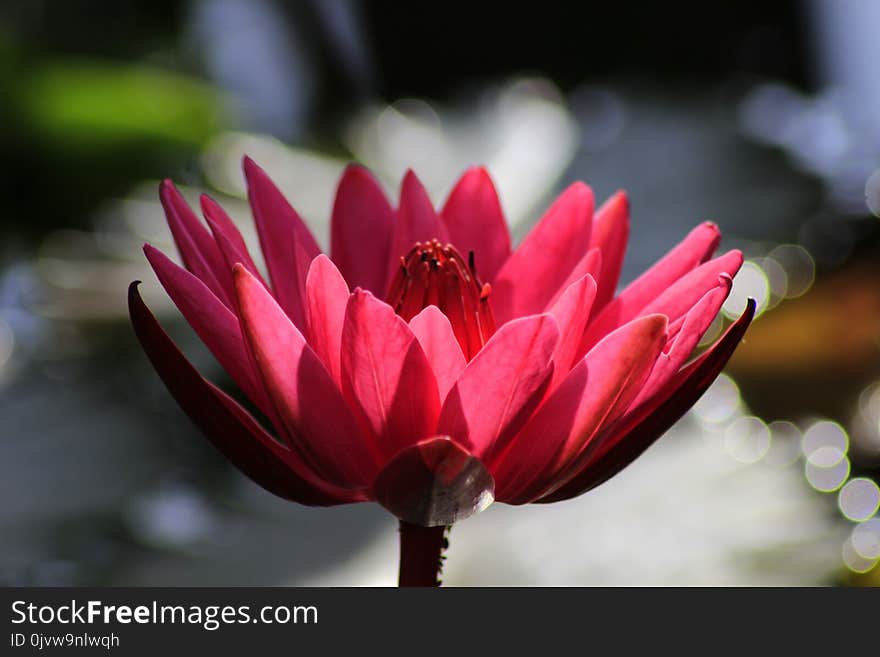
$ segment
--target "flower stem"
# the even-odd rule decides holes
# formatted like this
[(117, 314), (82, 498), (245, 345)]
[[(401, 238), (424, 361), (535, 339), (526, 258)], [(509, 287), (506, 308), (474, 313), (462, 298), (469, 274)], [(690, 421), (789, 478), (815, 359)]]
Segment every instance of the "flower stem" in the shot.
[(446, 534), (447, 527), (442, 526), (434, 527), (423, 527), (400, 520), (400, 548), (399, 587), (435, 587), (440, 585), (439, 576), (442, 569), (442, 552), (448, 545)]

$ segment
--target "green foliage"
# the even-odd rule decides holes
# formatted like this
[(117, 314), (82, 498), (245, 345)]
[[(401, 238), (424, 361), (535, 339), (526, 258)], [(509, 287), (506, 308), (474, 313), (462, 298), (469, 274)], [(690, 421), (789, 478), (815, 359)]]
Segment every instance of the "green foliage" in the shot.
[(208, 85), (187, 77), (144, 66), (82, 61), (76, 62), (67, 61), (35, 69), (20, 82), (19, 115), (26, 118), (32, 135), (54, 141), (59, 148), (86, 149), (116, 148), (140, 144), (197, 147), (223, 126), (221, 96)]

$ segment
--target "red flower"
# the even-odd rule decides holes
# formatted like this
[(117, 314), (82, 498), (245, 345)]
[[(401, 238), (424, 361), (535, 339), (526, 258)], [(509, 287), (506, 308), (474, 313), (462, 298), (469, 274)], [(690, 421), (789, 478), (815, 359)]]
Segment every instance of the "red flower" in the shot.
[(148, 244), (144, 250), (163, 286), (208, 348), (275, 429), (271, 435), (248, 411), (197, 373), (143, 304), (133, 283), (128, 296), (136, 334), (169, 390), (212, 442), (251, 479), (275, 494), (311, 506), (375, 500), (407, 523), (446, 526), (496, 500), (508, 503), (551, 502), (576, 496), (611, 478), (656, 440), (697, 400), (725, 365), (753, 316), (753, 302), (720, 340), (693, 362), (686, 362), (727, 296), (743, 257), (736, 250), (710, 260), (721, 236), (715, 225), (701, 224), (659, 262), (615, 296), (629, 228), (627, 197), (620, 191), (594, 213), (592, 190), (577, 182), (564, 191), (514, 251), (496, 193), (486, 170), (474, 168), (464, 174), (438, 213), (413, 172), (403, 178), (399, 206), (393, 209), (373, 177), (362, 167), (350, 166), (340, 181), (331, 220), (331, 259), (324, 255), (306, 226), (259, 166), (244, 159), (249, 196), (269, 277), (264, 281), (235, 226), (216, 202), (201, 197), (208, 231), (168, 180), (161, 185), (160, 196), (185, 269)]

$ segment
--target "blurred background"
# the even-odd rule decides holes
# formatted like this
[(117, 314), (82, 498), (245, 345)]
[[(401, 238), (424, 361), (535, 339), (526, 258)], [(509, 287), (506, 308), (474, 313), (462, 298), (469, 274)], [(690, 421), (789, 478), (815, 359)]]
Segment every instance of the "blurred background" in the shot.
[(167, 393), (134, 339), (125, 310), (126, 285), (137, 278), (151, 307), (208, 378), (223, 381), (219, 368), (171, 306), (140, 253), (144, 240), (174, 252), (157, 197), (157, 181), (171, 176), (192, 199), (207, 190), (229, 210), (250, 241), (255, 239), (240, 174), (240, 157), (247, 152), (269, 171), (326, 246), (327, 222), (338, 175), (349, 160), (363, 161), (394, 192), (404, 169), (414, 167), (438, 204), (466, 165), (487, 164), (516, 237), (525, 232), (554, 194), (576, 178), (588, 181), (600, 199), (624, 187), (632, 199), (632, 234), (623, 280), (633, 278), (703, 219), (718, 222), (725, 236), (722, 249), (741, 248), (747, 259), (710, 339), (755, 296), (760, 313), (728, 369), (689, 415), (622, 475), (573, 502), (515, 508), (497, 505), (453, 528), (444, 579), (447, 584), (798, 585), (880, 585), (880, 260), (880, 39), (880, 3), (863, 0), (669, 4), (543, 2), (526, 10), (508, 2), (409, 3), (347, 0), (0, 1), (0, 161), (3, 209), (0, 238), (0, 583), (20, 585), (148, 585), (393, 584), (396, 576), (397, 538), (395, 520), (374, 504), (314, 510), (277, 500), (238, 473), (199, 435)]

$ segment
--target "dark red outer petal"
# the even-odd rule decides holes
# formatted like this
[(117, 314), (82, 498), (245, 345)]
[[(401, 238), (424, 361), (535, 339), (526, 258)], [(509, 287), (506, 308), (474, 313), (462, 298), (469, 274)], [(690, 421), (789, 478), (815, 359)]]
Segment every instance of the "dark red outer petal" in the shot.
[(287, 448), (276, 441), (262, 429), (253, 417), (230, 397), (205, 380), (187, 360), (142, 301), (137, 289), (139, 280), (129, 286), (128, 299), (130, 316), (137, 336), (152, 364), (170, 392), (184, 411), (214, 445), (242, 472), (260, 486), (280, 497), (309, 506), (327, 506), (366, 500), (366, 496), (359, 492), (343, 490), (317, 480), (308, 481), (285, 462)]
[(427, 527), (450, 525), (487, 507), (494, 499), (494, 479), (480, 461), (448, 436), (435, 436), (401, 450), (380, 472), (372, 486), (375, 500), (400, 519), (413, 524)]
[[(604, 436), (598, 436), (594, 444), (600, 449), (603, 443), (611, 444), (610, 448), (599, 456), (589, 460), (575, 476), (556, 490), (534, 501), (541, 504), (565, 500), (578, 496), (600, 485), (617, 474), (639, 456), (679, 420), (703, 394), (717, 377), (732, 355), (753, 318), (756, 305), (754, 299), (749, 299), (745, 311), (718, 341), (715, 346), (685, 368), (685, 375), (672, 390), (661, 394), (665, 399), (658, 404), (647, 403), (630, 416), (624, 416), (619, 424), (610, 426)], [(596, 451), (589, 450), (594, 456)]]

